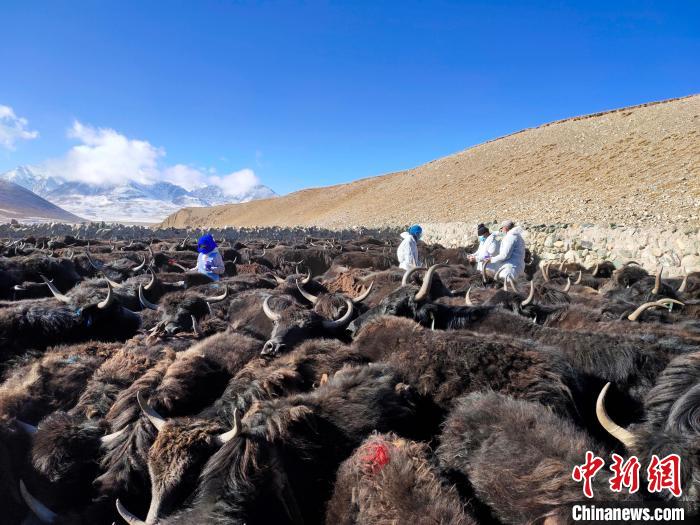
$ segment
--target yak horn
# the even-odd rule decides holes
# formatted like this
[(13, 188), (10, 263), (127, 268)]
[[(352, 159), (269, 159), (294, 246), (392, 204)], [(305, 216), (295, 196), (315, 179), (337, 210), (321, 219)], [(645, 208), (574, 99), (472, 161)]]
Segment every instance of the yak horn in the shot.
[(123, 288), (124, 285), (121, 283), (119, 283), (110, 279), (105, 275), (103, 274), (104, 279), (114, 288)]
[(95, 261), (91, 258), (89, 250), (89, 245), (85, 252), (86, 258), (87, 258), (89, 263), (94, 269), (101, 270), (101, 267), (96, 264)]
[(425, 270), (425, 268), (421, 267), (413, 267), (412, 269), (406, 270), (402, 278), (402, 282), (401, 285), (402, 287), (408, 285), (413, 274), (418, 271)]
[(688, 274), (687, 273), (684, 268), (684, 274), (685, 274), (682, 282), (677, 291), (680, 293), (685, 293), (687, 289)]
[(240, 425), (240, 418), (239, 414), (238, 409), (234, 409), (233, 416), (234, 421), (233, 428), (230, 430), (217, 436), (216, 441), (222, 445), (227, 442), (233, 439), (237, 435)]
[(201, 336), (197, 321), (196, 317), (194, 315), (190, 315), (191, 318), (193, 330), (193, 334), (197, 337)]
[(143, 284), (139, 284), (138, 293), (139, 300), (142, 306), (142, 307), (151, 309), (152, 310), (158, 310), (158, 305), (151, 302), (147, 299), (145, 297)]
[(416, 294), (414, 298), (416, 302), (420, 302), (428, 298), (429, 293), (435, 271), (439, 268), (447, 266), (443, 264), (435, 264), (430, 267), (427, 272), (420, 289)]
[(30, 435), (32, 435), (36, 434), (38, 430), (36, 426), (30, 424), (20, 420), (16, 419), (15, 422), (17, 426), (21, 428), (24, 432)]
[(663, 272), (663, 266), (661, 266), (657, 269), (654, 288), (653, 288), (651, 293), (655, 295), (659, 293), (661, 282), (661, 276)]
[(112, 442), (120, 436), (125, 433), (127, 427), (123, 427), (123, 428), (115, 432), (106, 435), (101, 437), (100, 439), (102, 444), (106, 445)]
[(286, 282), (286, 280), (276, 275), (273, 275), (273, 276), (278, 284), (285, 284)]
[(310, 293), (304, 290), (300, 285), (298, 280), (297, 279), (296, 284), (296, 285), (301, 295), (310, 302), (315, 305), (318, 301), (318, 297), (317, 297)]
[(354, 312), (354, 307), (353, 303), (350, 299), (346, 298), (347, 311), (342, 317), (336, 320), (323, 320), (323, 327), (327, 330), (333, 330), (345, 327), (350, 321)]
[(565, 263), (562, 261), (559, 266), (558, 270), (561, 272), (562, 272), (564, 267)]
[(140, 390), (137, 394), (137, 401), (140, 407), (143, 412), (158, 431), (162, 430), (167, 421), (154, 409), (150, 405), (145, 402), (141, 396)]
[(581, 283), (582, 279), (582, 272), (580, 269), (578, 277), (574, 283), (574, 284), (579, 285)]
[(270, 308), (269, 302), (272, 296), (267, 296), (262, 305), (263, 311), (268, 318), (274, 322), (280, 321), (281, 314), (275, 312)]
[(681, 306), (685, 306), (685, 303), (682, 302), (674, 299), (668, 298), (663, 298), (655, 302), (660, 306), (663, 307), (667, 307), (673, 304), (676, 304)]
[(146, 525), (146, 523), (138, 518), (127, 510), (122, 504), (118, 498), (116, 501), (116, 507), (121, 517), (130, 525)]
[(183, 266), (178, 263), (173, 263), (170, 265), (180, 269), (184, 272), (187, 273), (189, 270)]
[(352, 299), (353, 303), (357, 304), (365, 300), (370, 294), (373, 287), (374, 281), (372, 281), (369, 286), (365, 289), (365, 291), (358, 296)]
[(470, 298), (470, 292), (472, 287), (470, 286), (467, 291), (465, 297), (465, 304), (468, 306), (474, 306), (474, 305)]
[(29, 493), (23, 481), (20, 478), (19, 485), (21, 495), (24, 501), (30, 509), (42, 523), (52, 524), (56, 520), (57, 514), (51, 510)]
[(487, 279), (486, 266), (484, 263), (482, 266), (481, 272), (482, 278), (482, 283), (485, 284), (487, 283)]
[(108, 293), (106, 299), (98, 303), (97, 306), (100, 309), (105, 309), (112, 305), (115, 299), (114, 298), (113, 290), (112, 286), (109, 281), (107, 282), (108, 288)]
[(530, 305), (534, 297), (535, 288), (535, 284), (533, 279), (530, 282), (530, 291), (528, 296), (525, 300), (521, 302), (521, 307), (524, 307)]
[(151, 290), (157, 282), (157, 278), (155, 273), (151, 267), (149, 270), (151, 274), (151, 279), (148, 284), (143, 288), (146, 290)]
[(52, 282), (48, 280), (45, 276), (41, 275), (40, 276), (44, 282), (49, 288), (55, 298), (64, 303), (68, 304), (72, 303), (70, 297), (61, 293)]
[(143, 257), (143, 261), (137, 266), (131, 269), (132, 272), (136, 272), (141, 270), (145, 267), (146, 263), (146, 257)]
[(596, 415), (601, 425), (609, 434), (617, 439), (624, 444), (627, 449), (634, 447), (635, 442), (635, 438), (634, 434), (616, 424), (608, 415), (604, 405), (605, 397), (611, 383), (608, 381), (601, 391), (597, 399), (596, 406)]
[(309, 268), (308, 271), (307, 275), (301, 282), (302, 285), (308, 284), (310, 281), (312, 276), (311, 271)]
[(635, 311), (628, 315), (628, 321), (636, 321), (644, 311), (650, 308), (658, 307), (662, 306), (653, 301), (649, 302), (643, 304), (638, 307)]
[(567, 277), (567, 283), (563, 290), (564, 293), (568, 293), (571, 287), (571, 281), (570, 277)]
[(593, 278), (594, 277), (596, 277), (599, 269), (599, 263), (596, 263), (592, 273)]
[(205, 297), (205, 301), (210, 304), (220, 302), (226, 299), (228, 295), (228, 288), (226, 285), (224, 291), (221, 295), (209, 297)]
[(510, 283), (510, 285), (512, 288), (514, 292), (519, 293), (519, 291), (513, 279), (509, 276), (507, 276), (505, 280)]

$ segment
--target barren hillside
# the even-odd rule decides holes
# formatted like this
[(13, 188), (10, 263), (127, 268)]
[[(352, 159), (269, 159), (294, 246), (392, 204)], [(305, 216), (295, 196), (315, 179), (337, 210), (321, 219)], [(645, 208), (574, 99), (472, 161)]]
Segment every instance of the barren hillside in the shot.
[(73, 223), (83, 222), (83, 219), (53, 204), (30, 191), (16, 184), (0, 179), (0, 222), (9, 222), (12, 218), (25, 222), (35, 222), (58, 221)]
[(533, 223), (580, 223), (640, 225), (700, 223), (700, 94), (687, 97), (572, 118), (529, 129), (488, 142), (409, 170), (361, 180), (349, 184), (303, 190), (280, 198), (209, 208), (186, 208), (168, 217), (161, 226), (319, 226), (328, 227), (404, 225), (413, 222), (474, 222), (509, 217)]

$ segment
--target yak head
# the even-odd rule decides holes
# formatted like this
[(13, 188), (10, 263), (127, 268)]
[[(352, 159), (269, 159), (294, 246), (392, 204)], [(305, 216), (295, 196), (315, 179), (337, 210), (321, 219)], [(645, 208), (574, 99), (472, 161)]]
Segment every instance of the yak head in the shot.
[(270, 338), (265, 344), (261, 353), (267, 356), (275, 356), (284, 350), (292, 347), (306, 339), (322, 336), (327, 333), (336, 333), (345, 328), (351, 320), (354, 313), (354, 305), (350, 299), (346, 299), (346, 306), (344, 314), (337, 319), (333, 320), (325, 318), (313, 311), (308, 310), (298, 305), (293, 304), (280, 311), (275, 311), (270, 304), (273, 296), (267, 296), (262, 307), (265, 314), (274, 324)]
[(42, 276), (55, 298), (73, 308), (81, 323), (89, 334), (97, 338), (123, 340), (133, 335), (140, 326), (141, 320), (139, 314), (122, 306), (116, 298), (111, 282), (107, 281), (107, 292), (106, 297), (98, 295), (97, 288), (90, 286), (78, 286), (72, 289), (68, 295), (62, 294), (51, 281)]
[(160, 310), (162, 314), (161, 321), (154, 329), (158, 332), (164, 332), (171, 336), (181, 332), (193, 332), (198, 335), (199, 333), (198, 323), (211, 313), (211, 304), (225, 300), (228, 296), (228, 287), (219, 296), (207, 297), (195, 292), (174, 292), (166, 295), (160, 304), (151, 303), (145, 296), (145, 288), (140, 284), (139, 291), (139, 298), (143, 306), (155, 310)]

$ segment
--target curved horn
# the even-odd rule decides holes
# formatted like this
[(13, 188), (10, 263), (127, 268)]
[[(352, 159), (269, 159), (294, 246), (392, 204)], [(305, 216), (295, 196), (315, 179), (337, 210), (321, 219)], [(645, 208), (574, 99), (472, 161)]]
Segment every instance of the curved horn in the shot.
[(579, 273), (578, 277), (574, 283), (574, 284), (579, 285), (581, 283), (582, 279), (582, 270), (580, 270)]
[(36, 426), (30, 424), (25, 422), (18, 419), (16, 419), (15, 422), (17, 426), (21, 428), (24, 432), (30, 435), (32, 435), (36, 434), (38, 430)]
[(310, 293), (304, 290), (300, 285), (298, 280), (297, 279), (296, 284), (296, 285), (301, 295), (306, 299), (313, 304), (317, 304), (319, 298)]
[(234, 438), (237, 434), (240, 426), (240, 418), (239, 414), (238, 409), (234, 409), (233, 416), (234, 422), (233, 427), (231, 430), (221, 434), (217, 436), (216, 441), (222, 445), (227, 442)]
[(270, 300), (272, 296), (267, 296), (263, 303), (262, 307), (265, 314), (268, 318), (274, 322), (280, 321), (281, 315), (278, 313), (274, 312), (271, 308), (269, 304), (269, 300)]
[(273, 276), (278, 284), (285, 284), (286, 282), (286, 280), (278, 276), (273, 274)]
[(108, 278), (106, 275), (102, 274), (102, 275), (107, 282), (114, 288), (123, 288), (124, 285), (121, 283), (119, 283)]
[(137, 401), (140, 407), (143, 412), (158, 431), (162, 429), (166, 423), (166, 420), (154, 409), (149, 405), (145, 402), (141, 396), (140, 390), (137, 394)]
[(98, 303), (97, 306), (100, 309), (105, 309), (112, 305), (115, 299), (114, 297), (113, 290), (111, 283), (109, 281), (107, 282), (108, 288), (108, 293), (106, 299)]
[(509, 283), (512, 288), (514, 292), (519, 293), (519, 291), (512, 277), (508, 276), (507, 276), (505, 280)]
[(421, 267), (413, 267), (412, 269), (406, 270), (402, 278), (402, 282), (401, 285), (402, 287), (407, 285), (410, 281), (411, 277), (415, 272), (425, 270), (425, 268)]
[(44, 276), (40, 274), (40, 276), (44, 282), (49, 288), (55, 298), (64, 303), (69, 304), (71, 303), (71, 299), (68, 296), (63, 294), (57, 289), (55, 285)]
[(443, 264), (435, 264), (430, 267), (427, 272), (420, 289), (416, 294), (414, 298), (417, 303), (426, 299), (427, 299), (432, 282), (434, 273), (439, 268), (447, 266)]
[(354, 307), (353, 303), (350, 299), (346, 298), (347, 311), (342, 317), (336, 320), (323, 320), (323, 327), (327, 330), (333, 330), (345, 327), (350, 321), (354, 312)]
[(139, 300), (142, 306), (142, 307), (151, 309), (152, 310), (158, 310), (158, 305), (151, 302), (145, 298), (144, 289), (143, 283), (139, 284), (138, 293)]
[(656, 301), (656, 304), (662, 307), (666, 307), (671, 305), (672, 304), (676, 304), (681, 306), (685, 306), (685, 303), (682, 302), (674, 299), (668, 298), (663, 298)]
[(353, 303), (357, 304), (363, 301), (370, 295), (374, 282), (375, 281), (372, 281), (365, 291), (358, 296), (352, 299)]
[(561, 272), (562, 272), (565, 264), (566, 263), (562, 261), (559, 266), (558, 270)]
[(101, 267), (97, 265), (93, 259), (91, 257), (89, 251), (89, 245), (87, 250), (86, 248), (85, 254), (87, 259), (89, 263), (94, 269), (101, 270)]
[(486, 264), (482, 265), (481, 273), (482, 277), (482, 283), (485, 284), (487, 283), (487, 277), (486, 268)]
[(120, 436), (125, 433), (127, 427), (123, 427), (123, 428), (115, 432), (106, 435), (101, 437), (100, 439), (102, 444), (106, 445), (112, 442), (118, 438)]
[(196, 317), (193, 315), (189, 316), (191, 317), (193, 333), (197, 338), (201, 335)]
[(657, 270), (655, 280), (655, 285), (653, 289), (651, 293), (655, 295), (659, 293), (661, 282), (661, 276), (663, 272), (663, 266), (660, 266)]
[(568, 293), (571, 287), (571, 281), (570, 277), (567, 277), (567, 283), (563, 290), (561, 290), (565, 293)]
[(189, 270), (183, 266), (178, 263), (171, 263), (171, 266), (181, 269), (183, 272), (187, 273)]
[(127, 510), (121, 503), (118, 498), (116, 501), (116, 507), (121, 517), (130, 525), (146, 525), (146, 523), (138, 518)]
[(470, 286), (467, 291), (465, 297), (465, 304), (468, 306), (474, 306), (473, 302), (471, 301), (470, 294), (472, 287)]
[(205, 301), (210, 304), (220, 302), (226, 299), (228, 295), (228, 288), (226, 285), (224, 288), (224, 292), (221, 294), (217, 296), (207, 297), (205, 297)]
[(521, 307), (523, 307), (527, 306), (532, 303), (532, 301), (534, 297), (535, 289), (535, 285), (534, 280), (530, 280), (530, 290), (529, 294), (527, 298), (521, 302)]
[(145, 267), (146, 263), (146, 257), (143, 257), (143, 261), (137, 266), (131, 269), (132, 272), (137, 272), (141, 270)]
[(593, 278), (594, 277), (596, 277), (599, 270), (599, 263), (596, 263), (592, 273)]
[(636, 321), (641, 315), (644, 311), (650, 308), (658, 307), (662, 307), (665, 305), (661, 305), (656, 302), (648, 302), (639, 306), (635, 311), (628, 315), (628, 321)]
[(154, 271), (152, 268), (149, 268), (149, 272), (151, 273), (151, 279), (148, 284), (143, 288), (146, 290), (150, 290), (154, 287), (158, 280)]
[(608, 415), (604, 405), (605, 397), (611, 383), (608, 381), (601, 391), (597, 399), (596, 406), (596, 415), (602, 427), (612, 436), (619, 440), (628, 449), (632, 448), (635, 443), (635, 436), (629, 431), (616, 424)]
[(24, 501), (30, 509), (37, 517), (41, 522), (49, 524), (54, 522), (57, 518), (57, 514), (51, 510), (29, 493), (22, 479), (20, 479), (19, 484), (20, 493)]
[(677, 291), (680, 293), (685, 293), (687, 289), (688, 274), (687, 273), (684, 268), (684, 274), (685, 274), (682, 282)]
[(304, 278), (301, 282), (302, 285), (308, 284), (310, 281), (312, 276), (311, 271), (312, 270), (308, 269), (307, 277)]

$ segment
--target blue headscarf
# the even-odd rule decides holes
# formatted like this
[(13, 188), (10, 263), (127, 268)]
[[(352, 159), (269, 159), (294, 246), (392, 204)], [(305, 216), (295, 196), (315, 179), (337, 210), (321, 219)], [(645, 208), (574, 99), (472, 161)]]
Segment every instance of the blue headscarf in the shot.
[(198, 246), (197, 248), (199, 253), (207, 254), (214, 250), (217, 246), (215, 241), (211, 234), (206, 234), (201, 236), (198, 240)]
[(421, 236), (422, 234), (422, 229), (420, 225), (414, 224), (416, 225), (412, 225), (408, 230), (408, 233), (414, 237), (417, 241)]

